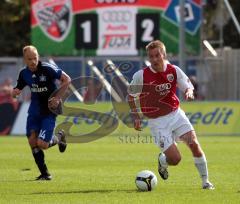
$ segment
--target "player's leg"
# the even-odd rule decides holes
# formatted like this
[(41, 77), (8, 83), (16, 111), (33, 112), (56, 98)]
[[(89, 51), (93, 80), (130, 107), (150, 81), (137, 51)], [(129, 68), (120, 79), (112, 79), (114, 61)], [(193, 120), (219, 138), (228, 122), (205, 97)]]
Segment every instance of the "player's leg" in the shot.
[(65, 152), (67, 146), (65, 133), (64, 130), (60, 130), (61, 131), (58, 131), (57, 135), (58, 141), (58, 145), (60, 153), (61, 152)]
[[(41, 174), (41, 175), (37, 177), (37, 180), (51, 180), (51, 176), (48, 170), (47, 166), (45, 162), (45, 156), (43, 150), (36, 145), (32, 146), (31, 145), (32, 151), (32, 153), (39, 170)], [(32, 143), (32, 139), (33, 137), (35, 142), (37, 145), (37, 141), (38, 133), (34, 132), (32, 132), (31, 136), (29, 138), (29, 144)]]
[[(38, 146), (42, 149), (47, 149), (56, 145), (57, 144), (58, 144), (60, 153), (65, 151), (67, 146), (66, 142), (65, 135), (64, 131), (62, 130), (57, 133), (57, 135), (53, 135), (52, 131), (47, 130), (49, 131), (45, 133), (40, 137), (39, 137), (37, 142)], [(51, 138), (49, 142), (46, 136), (47, 135), (49, 135)], [(43, 133), (41, 132), (40, 132), (41, 134)]]
[(193, 155), (195, 165), (202, 179), (202, 185), (204, 189), (214, 189), (213, 185), (209, 182), (208, 178), (208, 174), (207, 161), (204, 153), (197, 139), (196, 134), (193, 127), (190, 122), (185, 113), (180, 109), (177, 122), (176, 121), (177, 126), (174, 130), (174, 136), (185, 142), (190, 149)]
[(204, 153), (198, 141), (195, 131), (189, 131), (180, 137), (187, 145), (190, 149), (194, 158), (194, 162), (197, 169), (202, 179), (202, 185), (203, 189), (214, 189), (214, 186), (209, 182), (208, 173), (207, 161)]
[[(166, 163), (169, 165), (176, 166), (181, 160), (181, 155), (175, 143), (172, 143), (174, 144), (170, 144), (172, 145), (170, 146), (165, 150), (164, 151), (162, 154), (164, 154), (166, 158)], [(160, 160), (164, 161), (164, 159), (160, 158)]]
[(175, 166), (176, 165), (181, 161), (181, 155), (174, 141), (171, 142), (173, 143), (169, 146), (165, 148), (167, 149), (162, 149), (162, 151), (159, 155), (158, 160), (158, 171), (160, 175), (164, 180), (168, 179), (168, 171), (167, 169), (169, 165)]
[(168, 179), (168, 171), (167, 169), (169, 165), (176, 165), (180, 162), (181, 158), (181, 156), (179, 151), (176, 146), (174, 138), (172, 136), (172, 132), (171, 127), (167, 125), (165, 127), (163, 124), (164, 121), (160, 121), (156, 120), (156, 123), (151, 121), (150, 123), (151, 132), (154, 139), (154, 142), (160, 147), (161, 151), (161, 152), (158, 157), (158, 170), (159, 174), (164, 180)]
[(39, 148), (43, 149), (47, 149), (58, 144), (60, 153), (61, 152), (64, 152), (66, 148), (67, 144), (66, 143), (65, 134), (63, 130), (59, 131), (56, 136), (53, 134), (55, 126), (56, 117), (51, 115), (47, 116), (42, 119), (41, 128), (38, 139), (37, 143)]
[(43, 175), (45, 178), (44, 180), (50, 180), (51, 178), (44, 160), (44, 153), (42, 149), (37, 146), (39, 128), (40, 121), (39, 123), (39, 118), (31, 115), (28, 115), (27, 122), (27, 131), (28, 141), (30, 146), (32, 150), (32, 154), (36, 163), (41, 174), (37, 179), (42, 179)]

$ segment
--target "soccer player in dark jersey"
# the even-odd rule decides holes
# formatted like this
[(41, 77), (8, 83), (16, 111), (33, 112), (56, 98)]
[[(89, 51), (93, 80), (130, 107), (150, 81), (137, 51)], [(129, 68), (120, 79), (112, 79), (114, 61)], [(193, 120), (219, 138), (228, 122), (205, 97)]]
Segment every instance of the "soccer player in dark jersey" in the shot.
[[(56, 114), (49, 109), (56, 110), (61, 104), (61, 99), (68, 88), (71, 80), (69, 76), (55, 65), (44, 62), (39, 61), (39, 55), (37, 50), (33, 45), (23, 47), (23, 55), (26, 66), (20, 71), (16, 86), (13, 90), (13, 97), (17, 97), (25, 86), (29, 86), (31, 90), (31, 102), (29, 107), (27, 121), (27, 125), (26, 125), (28, 141), (31, 148), (33, 156), (41, 174), (35, 179), (40, 180), (51, 180), (52, 177), (48, 170), (45, 162), (43, 149), (44, 150), (57, 144), (58, 144), (60, 152), (64, 152), (66, 148), (66, 141), (64, 131), (59, 131), (57, 136), (53, 135), (54, 129), (55, 128)], [(53, 97), (49, 98), (53, 92), (57, 90), (56, 80), (60, 80), (60, 87), (58, 93)]]

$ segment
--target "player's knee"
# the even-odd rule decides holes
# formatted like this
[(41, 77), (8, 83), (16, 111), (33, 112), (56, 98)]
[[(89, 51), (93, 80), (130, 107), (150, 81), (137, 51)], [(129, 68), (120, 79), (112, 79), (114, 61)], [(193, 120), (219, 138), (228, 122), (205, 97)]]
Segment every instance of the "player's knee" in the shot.
[(196, 142), (195, 142), (192, 144), (192, 148), (197, 150), (200, 149), (200, 144)]
[(37, 142), (37, 146), (41, 149), (48, 149), (49, 145), (48, 143), (44, 141), (39, 139)]
[(189, 145), (190, 148), (193, 154), (193, 155), (198, 157), (202, 156), (203, 152), (201, 148), (199, 143), (196, 141), (195, 141), (190, 144)]
[(30, 147), (32, 147), (32, 148), (37, 146), (37, 139), (35, 138), (31, 138), (31, 136), (28, 140)]
[(173, 165), (178, 165), (179, 164), (181, 160), (181, 156), (176, 156), (178, 157), (174, 158), (172, 166)]
[(168, 160), (168, 164), (171, 165), (175, 166), (179, 164), (181, 160), (181, 155), (175, 155), (175, 156), (171, 158)]

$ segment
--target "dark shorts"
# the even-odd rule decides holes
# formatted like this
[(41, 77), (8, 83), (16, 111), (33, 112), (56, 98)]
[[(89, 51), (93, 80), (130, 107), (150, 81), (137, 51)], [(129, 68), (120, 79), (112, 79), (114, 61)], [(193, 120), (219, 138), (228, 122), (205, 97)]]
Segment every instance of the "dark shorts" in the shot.
[(46, 142), (50, 142), (52, 138), (55, 126), (56, 118), (56, 116), (52, 115), (42, 116), (38, 116), (29, 114), (27, 120), (27, 128), (26, 126), (27, 132), (27, 137), (29, 137), (30, 136), (32, 131), (34, 131), (38, 133), (39, 134), (38, 137), (39, 138)]

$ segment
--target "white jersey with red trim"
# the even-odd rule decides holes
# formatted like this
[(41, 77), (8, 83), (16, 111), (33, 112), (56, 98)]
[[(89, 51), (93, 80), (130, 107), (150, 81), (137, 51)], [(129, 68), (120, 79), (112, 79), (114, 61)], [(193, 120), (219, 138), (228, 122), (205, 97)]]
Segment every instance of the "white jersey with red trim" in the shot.
[(139, 96), (139, 99), (142, 113), (149, 118), (155, 118), (166, 115), (179, 108), (179, 100), (176, 94), (176, 90), (177, 86), (181, 91), (185, 92), (187, 88), (194, 89), (189, 79), (182, 70), (178, 67), (174, 65), (165, 63), (163, 72), (158, 72), (154, 71), (151, 67), (146, 67), (142, 70), (139, 71), (134, 74), (133, 79), (129, 87), (129, 94), (135, 97)]

